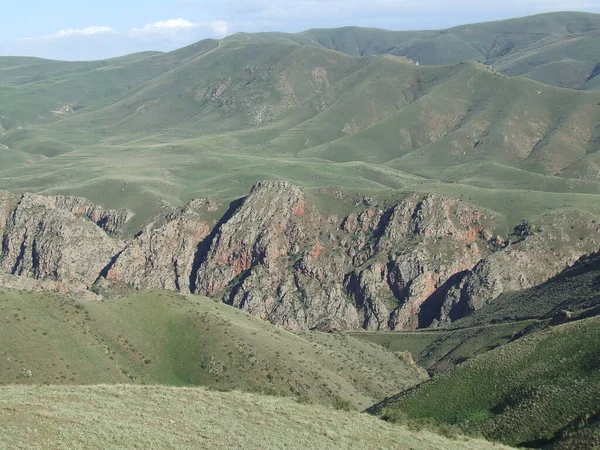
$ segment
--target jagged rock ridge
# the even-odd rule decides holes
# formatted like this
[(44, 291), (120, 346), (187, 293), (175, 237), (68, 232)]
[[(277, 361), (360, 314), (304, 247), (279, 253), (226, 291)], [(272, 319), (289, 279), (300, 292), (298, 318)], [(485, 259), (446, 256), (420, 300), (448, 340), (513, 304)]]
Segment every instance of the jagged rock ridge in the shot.
[(159, 288), (189, 293), (190, 279), (192, 272), (195, 256), (200, 242), (210, 234), (211, 226), (209, 222), (202, 217), (203, 213), (216, 211), (218, 204), (208, 199), (196, 199), (181, 207), (174, 210), (169, 208), (153, 221), (145, 226), (125, 247), (115, 258), (111, 265), (107, 267), (105, 277), (109, 280), (113, 279), (122, 281), (137, 289), (146, 288)]
[(45, 197), (27, 194), (19, 197), (0, 192), (0, 231), (4, 234), (1, 271), (44, 281), (39, 288), (57, 289), (56, 281), (70, 287), (59, 290), (88, 289), (97, 284), (121, 283), (137, 289), (162, 288), (211, 296), (288, 329), (403, 329), (442, 324), (455, 320), (493, 300), (504, 291), (526, 288), (546, 281), (585, 254), (598, 249), (598, 227), (590, 216), (556, 214), (545, 216), (508, 242), (507, 237), (494, 237), (495, 216), (463, 202), (434, 195), (406, 194), (391, 205), (370, 205), (344, 218), (323, 214), (308, 202), (301, 189), (283, 180), (258, 182), (247, 197), (236, 203), (216, 225), (209, 217), (221, 206), (208, 199), (197, 199), (177, 208), (169, 207), (127, 242), (115, 237), (131, 217), (127, 211), (110, 211), (75, 197)]

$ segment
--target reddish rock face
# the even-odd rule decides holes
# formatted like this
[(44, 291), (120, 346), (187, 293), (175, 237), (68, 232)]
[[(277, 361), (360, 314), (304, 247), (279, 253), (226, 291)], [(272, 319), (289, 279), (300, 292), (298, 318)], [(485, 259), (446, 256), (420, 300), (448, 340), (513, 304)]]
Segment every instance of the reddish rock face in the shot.
[(369, 199), (364, 208), (342, 219), (324, 215), (307, 202), (302, 190), (284, 181), (264, 181), (255, 185), (249, 195), (215, 225), (207, 218), (220, 206), (214, 201), (200, 198), (178, 208), (169, 207), (126, 243), (114, 237), (131, 217), (127, 211), (110, 211), (76, 197), (17, 196), (0, 192), (0, 230), (3, 234), (1, 271), (21, 277), (0, 278), (0, 284), (23, 285), (17, 279), (37, 279), (36, 288), (65, 292), (81, 291), (104, 279), (138, 289), (161, 288), (212, 296), (288, 329), (349, 329), (400, 330), (442, 324), (461, 317), (498, 297), (503, 291), (523, 289), (546, 281), (584, 254), (598, 250), (598, 229), (591, 217), (555, 214), (542, 217), (533, 227), (519, 227), (519, 242), (511, 242), (494, 231), (495, 216), (458, 200), (423, 194), (405, 194), (391, 205), (382, 206)]
[(207, 199), (197, 199), (179, 208), (169, 208), (153, 221), (144, 227), (142, 231), (135, 236), (115, 258), (113, 262), (108, 268), (106, 275), (107, 279), (123, 282), (136, 289), (160, 288), (179, 291), (183, 293), (189, 293), (190, 280), (199, 244), (210, 234), (211, 226), (208, 221), (204, 218), (207, 212), (212, 212), (216, 206), (213, 202)]
[[(210, 296), (221, 295), (226, 302), (283, 326), (296, 329), (320, 327), (387, 329), (412, 328), (417, 326), (421, 304), (454, 273), (473, 267), (488, 250), (480, 235), (483, 229), (484, 214), (460, 202), (433, 196), (411, 195), (390, 208), (368, 208), (341, 221), (331, 220), (306, 204), (302, 191), (286, 182), (262, 182), (257, 185), (233, 216), (217, 230), (205, 260), (198, 270), (197, 293)], [(325, 235), (330, 237), (324, 241), (320, 237)]]

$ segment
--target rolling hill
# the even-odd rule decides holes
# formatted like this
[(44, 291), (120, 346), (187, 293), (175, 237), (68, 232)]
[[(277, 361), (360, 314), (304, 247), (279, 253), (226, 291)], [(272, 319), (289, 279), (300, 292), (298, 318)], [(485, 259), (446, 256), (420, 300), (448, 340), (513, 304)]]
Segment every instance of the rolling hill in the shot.
[[(356, 56), (325, 48), (306, 38), (269, 34), (265, 35), (237, 35), (218, 41), (204, 41), (168, 54), (149, 53), (96, 62), (70, 63), (12, 58), (5, 60), (0, 86), (3, 130), (0, 134), (0, 188), (8, 190), (82, 195), (109, 207), (127, 207), (135, 211), (142, 222), (153, 214), (162, 199), (177, 205), (198, 195), (227, 200), (239, 199), (257, 180), (282, 177), (307, 188), (337, 187), (384, 195), (392, 189), (443, 193), (461, 198), (519, 220), (564, 207), (589, 211), (600, 190), (600, 93), (553, 87), (520, 77), (507, 77), (481, 63), (453, 61), (451, 65), (433, 66), (417, 65), (403, 57), (389, 54)], [(577, 32), (593, 28), (595, 16), (562, 14), (477, 26), (482, 30), (547, 29)], [(38, 81), (35, 74), (43, 72), (46, 78)]]
[[(103, 61), (65, 62), (26, 58), (0, 58), (0, 382), (0, 431), (10, 447), (74, 444), (81, 446), (136, 444), (149, 447), (204, 445), (262, 448), (266, 440), (278, 447), (486, 448), (487, 443), (455, 436), (455, 429), (514, 445), (571, 449), (598, 442), (600, 385), (598, 307), (600, 186), (600, 15), (557, 13), (434, 31), (399, 32), (356, 28), (285, 33), (236, 34), (221, 40), (205, 40), (170, 53), (146, 52)], [(365, 409), (410, 428), (332, 409)], [(427, 426), (453, 440), (427, 432)]]
[(104, 302), (78, 300), (54, 294), (28, 293), (24, 291), (4, 290), (0, 295), (0, 310), (4, 319), (1, 333), (0, 384), (66, 385), (99, 384), (156, 384), (176, 386), (204, 386), (221, 390), (233, 390), (299, 397), (309, 401), (352, 408), (364, 408), (402, 388), (416, 384), (426, 376), (401, 357), (380, 347), (348, 336), (317, 333), (292, 334), (231, 307), (201, 297), (183, 296), (169, 292), (149, 291), (124, 296), (116, 300)]
[(64, 296), (3, 289), (0, 293), (0, 310), (5, 320), (1, 331), (0, 392), (0, 419), (3, 444), (13, 448), (45, 448), (49, 446), (122, 448), (126, 446), (195, 448), (202, 445), (212, 448), (315, 448), (396, 448), (400, 445), (418, 449), (474, 449), (503, 447), (433, 427), (416, 430), (390, 424), (350, 410), (362, 408), (400, 388), (412, 385), (427, 377), (405, 353), (394, 353), (346, 335), (309, 332), (294, 334), (274, 327), (240, 311), (208, 299), (157, 291), (129, 294), (104, 302), (72, 299)]
[(560, 12), (492, 22), (465, 25), (443, 30), (429, 31), (391, 31), (355, 28), (313, 30), (286, 37), (296, 42), (333, 49), (352, 55), (381, 54), (390, 54), (408, 57), (426, 65), (452, 64), (466, 60), (473, 60), (489, 64), (499, 71), (511, 76), (524, 76), (550, 85), (578, 89), (594, 89), (598, 81), (597, 65), (600, 58), (598, 43), (600, 36), (600, 15), (572, 12)]

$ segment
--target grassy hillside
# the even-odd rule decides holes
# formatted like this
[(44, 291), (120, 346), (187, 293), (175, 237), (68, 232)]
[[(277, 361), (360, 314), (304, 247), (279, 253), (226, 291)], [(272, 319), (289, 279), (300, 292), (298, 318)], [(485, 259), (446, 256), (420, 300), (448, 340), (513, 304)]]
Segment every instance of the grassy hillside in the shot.
[(478, 440), (457, 437), (449, 439), (427, 431), (412, 431), (406, 428), (389, 424), (365, 414), (344, 412), (313, 405), (300, 404), (290, 399), (254, 395), (237, 392), (224, 393), (198, 388), (183, 388), (124, 386), (91, 386), (87, 387), (44, 387), (40, 388), (12, 387), (0, 388), (0, 415), (3, 447), (33, 449), (66, 446), (70, 448), (134, 448), (157, 449), (167, 448), (260, 449), (291, 449), (326, 448), (330, 449), (409, 448), (417, 450), (500, 449), (505, 447)]
[(508, 75), (519, 75), (556, 86), (580, 89), (593, 88), (597, 74), (595, 70), (600, 59), (600, 16), (592, 13), (553, 13), (501, 21), (461, 26), (446, 30), (424, 32), (386, 32), (382, 30), (350, 29), (312, 31), (302, 34), (311, 36), (313, 42), (351, 54), (378, 54), (389, 53), (408, 57), (427, 65), (451, 64), (469, 59), (483, 62)]
[(491, 350), (512, 341), (537, 321), (509, 322), (497, 325), (476, 326), (468, 328), (394, 332), (364, 332), (350, 333), (354, 337), (378, 344), (390, 351), (395, 352), (409, 351), (419, 365), (427, 370), (432, 374), (448, 371), (468, 359)]
[(438, 423), (453, 424), (466, 431), (482, 433), (486, 437), (513, 445), (538, 446), (570, 441), (574, 448), (591, 448), (600, 441), (595, 423), (599, 414), (600, 384), (600, 318), (595, 317), (546, 329), (497, 348), (457, 366), (454, 370), (384, 402), (371, 410), (392, 420), (419, 419), (429, 418)]
[(483, 62), (508, 75), (522, 75), (538, 81), (557, 86), (580, 89), (595, 89), (598, 81), (597, 65), (600, 58), (600, 15), (575, 12), (559, 12), (499, 21), (466, 25), (444, 30), (424, 31), (397, 31), (352, 27), (310, 30), (299, 34), (265, 33), (254, 35), (241, 33), (232, 37), (241, 41), (265, 42), (271, 40), (283, 40), (335, 50), (351, 55), (374, 55), (389, 54), (408, 57), (425, 65), (454, 64), (468, 59)]
[(167, 292), (142, 292), (106, 302), (79, 302), (63, 296), (13, 291), (5, 291), (0, 294), (0, 313), (4, 320), (0, 333), (0, 384), (92, 384), (105, 383), (162, 384), (178, 386), (199, 385), (225, 390), (235, 389), (300, 397), (317, 402), (363, 408), (401, 389), (418, 383), (424, 377), (396, 355), (370, 343), (342, 335), (316, 334), (307, 333), (300, 336), (280, 329), (231, 307), (195, 296), (186, 297)]
[(82, 109), (94, 109), (111, 104), (121, 96), (139, 87), (148, 81), (183, 64), (216, 46), (216, 41), (206, 40), (189, 47), (167, 54), (152, 52), (139, 53), (101, 61), (81, 62), (69, 62), (46, 60), (34, 58), (0, 57), (0, 92), (2, 100), (0, 104), (0, 125), (7, 129), (57, 121)]
[[(41, 94), (39, 82), (17, 85), (7, 82), (0, 85), (17, 91), (4, 105), (5, 131), (0, 133), (0, 189), (83, 195), (106, 206), (133, 208), (141, 222), (153, 214), (160, 199), (176, 204), (196, 196), (213, 196), (226, 202), (246, 194), (257, 180), (282, 177), (307, 188), (335, 187), (373, 192), (375, 196), (401, 190), (440, 192), (461, 198), (497, 212), (514, 222), (558, 209), (579, 209), (598, 213), (600, 186), (600, 127), (600, 93), (558, 89), (529, 80), (502, 76), (473, 61), (450, 66), (424, 67), (390, 55), (359, 57), (287, 41), (257, 42), (231, 38), (220, 42), (206, 41), (170, 54), (133, 55), (121, 63), (106, 62), (107, 66), (43, 85), (50, 90)], [(34, 125), (43, 108), (48, 113), (66, 103), (84, 106), (73, 113), (73, 108), (54, 123)], [(112, 96), (103, 97), (88, 86), (104, 86), (101, 77), (106, 72), (115, 72), (106, 78)], [(135, 73), (152, 79), (135, 78), (132, 90), (122, 86)], [(63, 89), (73, 96), (90, 95), (79, 102), (65, 96)]]

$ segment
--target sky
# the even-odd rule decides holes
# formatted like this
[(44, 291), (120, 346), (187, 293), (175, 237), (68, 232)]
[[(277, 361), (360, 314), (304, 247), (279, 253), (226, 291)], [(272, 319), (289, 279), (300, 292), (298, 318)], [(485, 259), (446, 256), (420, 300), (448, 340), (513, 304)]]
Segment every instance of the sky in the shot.
[(352, 25), (396, 30), (439, 29), (463, 24), (503, 19), (553, 11), (583, 11), (600, 13), (600, 0), (206, 0), (188, 1), (166, 0), (12, 0), (3, 5), (0, 20), (0, 55), (31, 56), (67, 60), (87, 60), (108, 58), (146, 50), (169, 51), (206, 38), (221, 38), (239, 31), (251, 32), (272, 31), (297, 32), (313, 28), (329, 28)]

